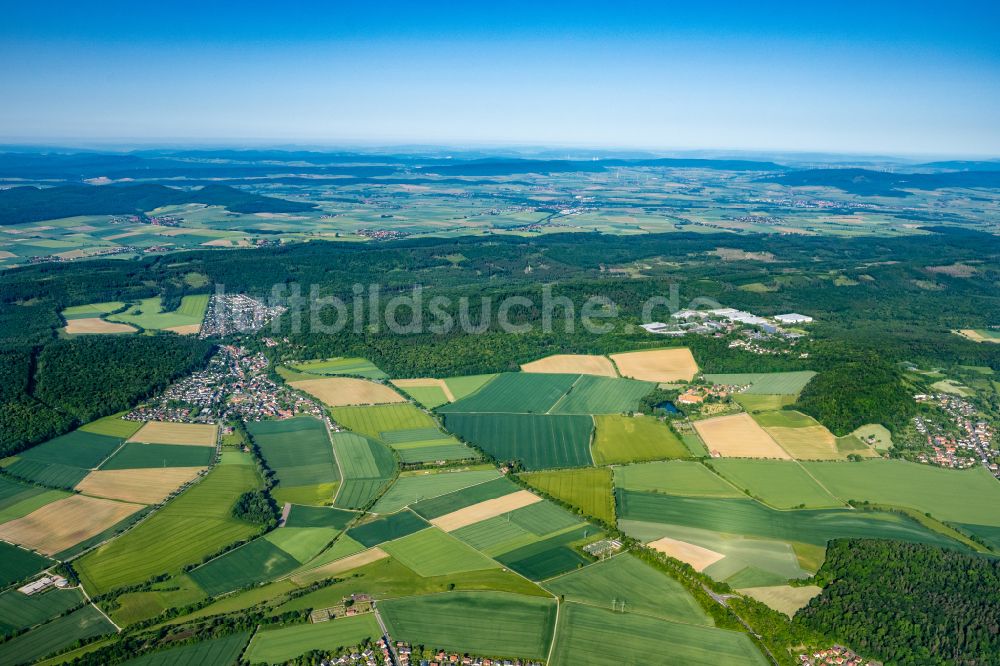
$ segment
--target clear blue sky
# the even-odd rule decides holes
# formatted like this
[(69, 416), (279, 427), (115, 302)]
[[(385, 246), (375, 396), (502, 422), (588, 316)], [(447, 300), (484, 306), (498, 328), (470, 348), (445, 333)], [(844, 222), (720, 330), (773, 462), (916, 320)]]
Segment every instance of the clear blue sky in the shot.
[(997, 2), (655, 2), (546, 3), (410, 2), (327, 3), (313, 2), (5, 2), (0, 7), (0, 141), (220, 142), (529, 144), (687, 149), (813, 150), (906, 154), (1000, 154), (1000, 9)]

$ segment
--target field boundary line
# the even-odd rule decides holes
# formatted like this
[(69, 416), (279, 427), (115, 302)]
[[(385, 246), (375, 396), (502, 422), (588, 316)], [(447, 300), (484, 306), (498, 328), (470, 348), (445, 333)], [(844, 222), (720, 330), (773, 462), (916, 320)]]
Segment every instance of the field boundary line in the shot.
[(122, 441), (122, 442), (115, 450), (99, 463), (96, 467), (90, 469), (90, 471), (97, 471), (116, 454), (129, 442), (127, 438)]
[(331, 417), (327, 413), (323, 421), (327, 433), (328, 439), (334, 459), (337, 465), (340, 479), (337, 489), (331, 501), (331, 506), (335, 505), (338, 498), (347, 480), (344, 473), (339, 456), (334, 445), (330, 424)]
[[(555, 648), (558, 633), (560, 610), (561, 612), (561, 603), (558, 596), (555, 597), (556, 603), (556, 614), (554, 622), (552, 635), (550, 641), (550, 647), (545, 659), (546, 664), (551, 664), (552, 655)], [(546, 590), (551, 594), (551, 591)]]
[(579, 374), (570, 386), (548, 410), (543, 414), (552, 415), (557, 406), (562, 403), (582, 379), (584, 375), (583, 374)]
[(101, 613), (116, 630), (119, 634), (123, 630), (101, 609), (99, 605), (92, 600), (81, 581), (78, 587), (86, 598), (87, 602)]

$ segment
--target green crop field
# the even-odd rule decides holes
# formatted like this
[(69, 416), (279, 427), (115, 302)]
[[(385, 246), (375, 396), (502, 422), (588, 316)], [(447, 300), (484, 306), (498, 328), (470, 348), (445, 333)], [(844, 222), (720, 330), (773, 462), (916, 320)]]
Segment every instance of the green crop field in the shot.
[(68, 496), (67, 492), (56, 490), (49, 490), (40, 487), (25, 484), (8, 477), (0, 477), (0, 523), (22, 517), (43, 506), (58, 499)]
[(42, 657), (59, 652), (80, 640), (96, 636), (115, 633), (115, 627), (107, 620), (103, 614), (91, 604), (78, 610), (49, 622), (0, 645), (0, 663), (7, 664), (30, 663)]
[(541, 501), (515, 510), (507, 514), (511, 522), (537, 536), (547, 535), (556, 532), (560, 532), (570, 527), (581, 524), (583, 520), (550, 501)]
[(473, 449), (452, 439), (422, 442), (417, 446), (408, 445), (407, 448), (396, 448), (396, 452), (403, 463), (410, 463), (469, 460), (482, 458), (480, 454)]
[(445, 383), (451, 391), (456, 400), (460, 400), (474, 393), (494, 379), (498, 375), (492, 374), (484, 374), (480, 375), (476, 375), (455, 377), (444, 379)]
[(899, 460), (872, 460), (859, 463), (804, 463), (804, 467), (837, 497), (847, 500), (866, 500), (877, 503), (908, 507), (931, 514), (939, 520), (1000, 527), (1000, 486), (985, 467), (977, 466), (969, 470), (952, 470)]
[(329, 507), (317, 507), (297, 505), (293, 505), (285, 524), (285, 528), (314, 527), (325, 527), (337, 529), (344, 529), (349, 522), (355, 518), (358, 514)]
[(581, 468), (577, 469), (526, 473), (521, 476), (524, 481), (553, 497), (581, 509), (585, 514), (593, 516), (610, 524), (614, 524), (615, 518), (611, 470), (604, 468)]
[(698, 603), (684, 587), (670, 576), (655, 569), (626, 553), (550, 580), (543, 586), (554, 594), (564, 596), (566, 601), (584, 603), (610, 609), (613, 603), (618, 608), (624, 603), (626, 610), (691, 624), (712, 626), (712, 621)]
[(532, 533), (510, 520), (510, 514), (503, 514), (463, 527), (451, 533), (452, 535), (482, 552), (493, 557), (542, 540), (539, 536)]
[(214, 447), (198, 446), (151, 444), (128, 442), (116, 453), (101, 466), (101, 470), (114, 470), (165, 467), (204, 467), (210, 464), (215, 455)]
[(130, 307), (124, 312), (106, 317), (110, 321), (128, 323), (149, 330), (157, 330), (185, 326), (197, 325), (202, 323), (209, 299), (209, 294), (200, 294), (184, 296), (178, 309), (170, 312), (163, 312), (161, 299), (159, 296), (143, 299), (135, 305)]
[(30, 551), (8, 543), (0, 541), (0, 562), (3, 562), (3, 567), (0, 567), (0, 586), (5, 586), (11, 583), (19, 581), (35, 573), (52, 564), (52, 560)]
[(334, 458), (332, 446), (324, 424), (317, 419), (310, 417), (299, 417), (282, 421), (270, 421), (250, 422), (247, 427), (268, 465), (275, 473), (280, 486), (291, 487), (329, 484), (339, 480), (339, 473)]
[(241, 632), (218, 638), (201, 641), (197, 643), (147, 654), (124, 662), (124, 666), (193, 666), (212, 665), (224, 666), (236, 663), (250, 636), (248, 632)]
[[(257, 531), (258, 527), (232, 517), (231, 509), (237, 497), (243, 492), (259, 487), (261, 482), (254, 467), (247, 465), (223, 465), (215, 468), (203, 479), (136, 527), (75, 561), (74, 565), (88, 589), (96, 593), (102, 593), (121, 586), (142, 582), (155, 575), (179, 571), (184, 565), (200, 562), (204, 556), (215, 553), (227, 544), (246, 538)], [(171, 548), (164, 548), (163, 543), (171, 543)]]
[(722, 476), (738, 488), (748, 490), (752, 495), (777, 508), (793, 508), (802, 505), (806, 508), (824, 508), (841, 506), (845, 504), (825, 490), (798, 462), (790, 461), (718, 459), (711, 462), (712, 467)]
[(4, 470), (18, 477), (40, 484), (61, 488), (72, 488), (88, 474), (90, 470), (79, 467), (37, 461), (25, 458), (21, 458), (6, 466)]
[(295, 625), (272, 629), (261, 629), (254, 635), (244, 655), (244, 659), (251, 663), (283, 663), (308, 652), (316, 650), (332, 652), (340, 648), (350, 648), (370, 641), (374, 642), (382, 634), (374, 614), (351, 616), (320, 623)]
[(310, 374), (331, 376), (344, 375), (351, 375), (374, 379), (384, 379), (388, 376), (367, 359), (359, 358), (332, 358), (334, 359), (317, 360), (289, 363), (292, 368), (301, 372)]
[(388, 515), (352, 528), (347, 532), (348, 536), (365, 546), (370, 547), (414, 533), (427, 527), (428, 523), (409, 510), (404, 510), (399, 513)]
[(795, 395), (785, 395), (751, 394), (743, 392), (734, 396), (735, 401), (741, 405), (747, 412), (751, 412), (780, 410), (787, 406), (794, 404), (796, 400)]
[(396, 468), (396, 462), (389, 448), (378, 442), (353, 433), (341, 432), (332, 434), (333, 448), (344, 475), (344, 479), (335, 500), (335, 505), (343, 508), (358, 509), (365, 507), (378, 495), (392, 477)]
[(51, 463), (87, 469), (95, 468), (121, 445), (122, 439), (77, 430), (38, 445), (18, 454), (21, 460), (28, 460), (44, 463)]
[(811, 371), (798, 371), (794, 372), (758, 373), (732, 374), (705, 374), (704, 377), (706, 381), (718, 384), (737, 385), (752, 385), (744, 393), (749, 394), (784, 395), (798, 395), (802, 390), (817, 373)]
[(753, 414), (754, 420), (764, 427), (775, 427), (798, 428), (817, 426), (822, 426), (811, 417), (798, 411), (790, 410), (778, 410), (774, 411), (766, 411)]
[(669, 663), (684, 664), (695, 666), (765, 666), (769, 663), (761, 654), (747, 635), (739, 632), (680, 624), (634, 613), (616, 613), (606, 609), (568, 602), (561, 610), (558, 630), (550, 664), (554, 666), (602, 666), (608, 663), (609, 655), (613, 655), (614, 664), (644, 663), (653, 655), (669, 655)]
[(453, 403), (439, 407), (438, 411), (444, 413), (527, 413), (544, 414), (554, 406), (578, 379), (579, 375), (546, 374), (534, 373), (505, 373), (498, 376), (476, 392)]
[(447, 439), (447, 435), (435, 426), (385, 431), (378, 433), (377, 437), (386, 443), (392, 446), (419, 444), (423, 442), (442, 439)]
[(499, 477), (498, 471), (492, 469), (482, 470), (434, 473), (425, 473), (401, 475), (392, 486), (378, 501), (371, 511), (378, 513), (392, 513), (406, 506), (426, 499), (440, 496), (477, 484), (486, 482)]
[[(399, 430), (430, 429), (437, 431), (437, 422), (425, 412), (409, 403), (397, 403), (384, 405), (340, 407), (329, 410), (334, 421), (355, 432), (374, 438), (379, 438), (382, 433)], [(423, 437), (420, 439), (430, 439), (433, 437)]]
[(634, 417), (619, 415), (597, 415), (595, 419), (596, 428), (592, 453), (596, 465), (615, 464), (688, 457), (693, 454), (669, 427), (653, 417), (648, 416)]
[(415, 400), (428, 409), (433, 409), (449, 402), (449, 401), (443, 390), (440, 386), (404, 386), (406, 387), (396, 387), (408, 394)]
[(300, 562), (283, 550), (264, 538), (258, 538), (215, 559), (189, 572), (190, 577), (210, 596), (215, 596), (284, 575), (298, 567)]
[(556, 612), (556, 600), (499, 592), (455, 592), (427, 596), (392, 599), (378, 603), (391, 637), (396, 639), (446, 650), (486, 655), (540, 659), (545, 659), (553, 631)]
[(593, 424), (592, 417), (579, 415), (499, 414), (480, 414), (450, 413), (446, 415), (446, 427), (464, 439), (476, 445), (499, 460), (521, 460), (526, 470), (532, 470), (559, 467), (577, 467), (591, 465), (590, 441)]
[(627, 379), (603, 377), (590, 375), (581, 375), (568, 391), (549, 411), (554, 414), (617, 414), (636, 410), (640, 400), (655, 388), (655, 383)]
[(385, 551), (422, 577), (432, 577), (499, 567), (499, 564), (452, 536), (435, 527), (431, 527), (382, 545)]
[(96, 434), (105, 435), (117, 438), (127, 439), (133, 435), (145, 424), (141, 421), (136, 421), (126, 420), (121, 417), (124, 412), (117, 414), (101, 418), (81, 426), (79, 430)]
[(83, 603), (86, 599), (79, 589), (54, 589), (28, 596), (14, 589), (11, 589), (0, 594), (0, 635), (8, 635), (13, 632), (28, 628), (47, 621)]
[(269, 532), (262, 537), (283, 550), (301, 563), (305, 563), (317, 555), (337, 537), (339, 530), (335, 528), (319, 527), (290, 527), (286, 526)]
[(586, 523), (580, 527), (497, 555), (495, 559), (529, 579), (537, 581), (544, 580), (565, 573), (582, 565), (588, 564), (589, 560), (569, 546), (571, 543), (600, 535), (600, 530)]
[(723, 499), (678, 497), (670, 495), (629, 491), (618, 489), (617, 494), (617, 505), (620, 518), (630, 521), (641, 521), (702, 528), (724, 533), (821, 545), (834, 538), (888, 538), (953, 547), (960, 546), (957, 542), (924, 527), (915, 521), (897, 513), (822, 509), (779, 511), (749, 499)]
[(478, 484), (447, 494), (415, 503), (410, 507), (419, 515), (430, 520), (486, 500), (502, 497), (517, 491), (519, 487), (508, 479), (501, 477), (488, 482)]
[(677, 495), (713, 497), (742, 497), (743, 494), (698, 462), (680, 461), (671, 461), (638, 464), (618, 467), (614, 470), (615, 487), (636, 491), (644, 491), (666, 493)]

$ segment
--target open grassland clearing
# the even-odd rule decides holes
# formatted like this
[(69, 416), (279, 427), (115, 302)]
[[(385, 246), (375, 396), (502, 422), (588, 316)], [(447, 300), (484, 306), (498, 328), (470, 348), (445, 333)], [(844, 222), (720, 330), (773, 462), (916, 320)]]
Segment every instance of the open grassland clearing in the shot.
[(335, 358), (288, 363), (290, 366), (299, 372), (318, 375), (350, 375), (374, 379), (386, 379), (387, 375), (367, 359), (359, 358), (348, 358), (341, 357)]
[[(826, 460), (837, 460), (846, 458), (847, 454), (836, 437), (825, 427), (808, 415), (792, 410), (754, 412), (753, 419), (764, 428), (771, 437), (795, 459)], [(874, 455), (873, 451), (858, 441), (851, 451), (863, 455)]]
[(96, 317), (91, 318), (76, 318), (68, 320), (66, 325), (63, 330), (70, 335), (105, 334), (128, 334), (135, 333), (139, 330), (129, 324), (112, 322)]
[(447, 378), (443, 380), (451, 392), (454, 402), (474, 393), (487, 384), (497, 376), (496, 374), (482, 374)]
[(520, 413), (543, 414), (548, 412), (566, 393), (578, 379), (578, 375), (521, 373), (503, 373), (472, 394), (453, 403), (440, 407), (438, 411), (444, 413), (468, 412), (473, 413)]
[(594, 463), (598, 465), (616, 464), (687, 457), (693, 454), (669, 427), (652, 416), (599, 415), (595, 419), (596, 428), (592, 450)]
[(605, 468), (580, 468), (574, 469), (527, 473), (520, 475), (524, 481), (552, 497), (578, 508), (586, 514), (611, 524), (615, 523), (614, 502), (612, 487), (612, 471)]
[(835, 497), (819, 484), (799, 463), (791, 461), (749, 460), (725, 460), (721, 459), (710, 462), (714, 470), (738, 488), (748, 491), (750, 495), (776, 508), (783, 509), (844, 507), (844, 502)]
[(0, 560), (4, 566), (0, 568), (0, 586), (4, 586), (24, 579), (50, 565), (53, 561), (36, 553), (16, 545), (0, 541)]
[(858, 428), (850, 434), (866, 445), (873, 446), (877, 451), (882, 452), (888, 451), (893, 445), (891, 432), (884, 426), (880, 424), (867, 424)]
[(453, 531), (493, 517), (502, 515), (543, 500), (536, 495), (525, 490), (517, 490), (515, 492), (492, 499), (488, 499), (443, 515), (434, 518), (429, 522), (447, 532)]
[(635, 664), (647, 662), (651, 655), (659, 655), (668, 660), (661, 663), (682, 664), (694, 666), (766, 666), (769, 662), (761, 655), (747, 634), (710, 627), (702, 627), (671, 622), (641, 614), (628, 612), (623, 613), (576, 603), (567, 603), (560, 611), (559, 626), (550, 663), (554, 666), (603, 666), (608, 663)]
[(369, 640), (373, 642), (382, 634), (374, 614), (365, 614), (313, 624), (294, 625), (271, 629), (261, 629), (255, 634), (245, 652), (244, 658), (251, 663), (283, 663), (311, 651), (335, 652), (340, 648), (348, 648), (359, 645)]
[(123, 312), (107, 316), (109, 321), (131, 324), (147, 330), (171, 330), (183, 334), (195, 334), (199, 331), (209, 300), (208, 294), (182, 296), (181, 304), (175, 311), (163, 312), (160, 296), (143, 299)]
[(795, 541), (821, 545), (834, 538), (895, 538), (900, 540), (958, 548), (958, 542), (925, 528), (917, 522), (900, 514), (884, 512), (865, 512), (835, 509), (776, 510), (749, 499), (728, 499), (679, 497), (670, 495), (636, 492), (618, 489), (617, 504), (620, 518), (629, 521), (640, 521), (701, 528), (731, 534), (790, 542)]
[(705, 374), (703, 379), (714, 384), (735, 385), (751, 385), (742, 393), (753, 395), (761, 394), (770, 395), (788, 395), (797, 396), (816, 374), (812, 371), (797, 371), (793, 372), (751, 373), (717, 374)]
[(578, 467), (592, 464), (590, 445), (593, 422), (592, 417), (581, 415), (505, 414), (480, 414), (448, 413), (445, 421), (447, 429), (479, 447), (498, 460), (520, 460), (526, 469), (533, 470), (557, 467)]
[(575, 354), (558, 354), (520, 365), (522, 372), (535, 373), (564, 374), (580, 374), (610, 377), (618, 377), (616, 370), (608, 358), (604, 356)]
[(191, 666), (214, 665), (222, 666), (236, 663), (243, 649), (250, 637), (249, 633), (242, 632), (225, 636), (148, 654), (123, 662), (128, 666)]
[(287, 420), (251, 422), (247, 427), (267, 464), (275, 473), (280, 487), (300, 487), (334, 483), (340, 478), (329, 435), (323, 422), (311, 417), (299, 417)]
[(507, 478), (501, 477), (493, 480), (478, 484), (434, 498), (423, 500), (412, 505), (411, 509), (424, 518), (430, 520), (445, 515), (486, 500), (502, 497), (521, 489)]
[[(257, 532), (259, 528), (233, 517), (230, 510), (240, 494), (259, 487), (261, 481), (252, 465), (221, 465), (214, 468), (200, 481), (141, 523), (124, 534), (92, 551), (73, 563), (88, 590), (101, 593), (126, 585), (142, 582), (155, 575), (178, 572), (184, 565), (198, 562), (232, 542), (244, 539)], [(168, 549), (162, 546), (166, 543), (172, 544)]]
[(182, 607), (200, 602), (206, 599), (207, 595), (187, 574), (171, 577), (164, 581), (153, 584), (150, 589), (121, 595), (113, 603), (118, 606), (111, 611), (110, 616), (115, 623), (123, 627), (156, 617), (168, 609)]
[(381, 602), (379, 606), (390, 634), (395, 639), (462, 653), (479, 654), (536, 659), (545, 659), (555, 623), (556, 600), (499, 592), (450, 592), (450, 593), (394, 599)]
[(80, 609), (51, 621), (0, 645), (0, 663), (9, 664), (31, 663), (41, 658), (58, 652), (72, 645), (78, 641), (96, 636), (115, 633), (116, 629), (99, 610), (92, 605), (87, 605)]
[(21, 518), (0, 525), (0, 538), (51, 555), (65, 550), (103, 531), (141, 509), (142, 505), (77, 495), (72, 495), (46, 505)]
[(498, 472), (492, 468), (480, 470), (433, 472), (425, 471), (405, 473), (401, 474), (394, 484), (378, 501), (371, 510), (377, 513), (391, 513), (411, 504), (430, 498), (441, 496), (464, 488), (498, 478)]
[(7, 635), (45, 622), (83, 603), (86, 599), (78, 587), (68, 589), (53, 589), (27, 596), (13, 588), (0, 594), (0, 635)]
[(788, 585), (756, 587), (738, 589), (740, 593), (755, 599), (780, 612), (791, 617), (800, 609), (807, 605), (810, 600), (821, 592), (822, 588), (813, 585), (795, 587)]
[(409, 510), (404, 510), (394, 514), (386, 515), (354, 527), (347, 531), (347, 535), (352, 539), (367, 547), (378, 545), (419, 531), (429, 526), (427, 522)]
[(671, 382), (679, 380), (691, 381), (698, 371), (698, 366), (689, 349), (685, 348), (670, 348), (664, 349), (621, 353), (610, 355), (611, 360), (615, 363), (621, 376), (645, 381), (658, 382)]
[(461, 541), (435, 527), (431, 527), (382, 545), (382, 549), (422, 577), (430, 577), (499, 567), (498, 563), (470, 547)]
[(127, 442), (109, 459), (101, 465), (100, 470), (116, 470), (158, 468), (206, 467), (210, 465), (215, 455), (215, 447), (156, 444), (145, 444), (133, 442)]
[(184, 445), (193, 445), (211, 447), (217, 446), (217, 426), (209, 424), (195, 424), (151, 421), (147, 423), (129, 438), (129, 442), (137, 442), (153, 444)]
[(290, 385), (311, 395), (327, 405), (333, 407), (356, 405), (368, 405), (406, 402), (405, 398), (386, 385), (372, 381), (347, 377), (331, 377), (319, 379), (310, 379), (290, 382)]
[(140, 421), (125, 420), (121, 418), (126, 412), (121, 413), (101, 418), (83, 425), (79, 429), (81, 431), (123, 439), (128, 439), (145, 424)]
[(752, 413), (762, 411), (771, 411), (780, 410), (795, 403), (796, 397), (792, 395), (751, 394), (745, 392), (733, 395), (733, 399), (748, 412)]
[(618, 378), (598, 377), (587, 375), (580, 375), (576, 382), (569, 388), (567, 393), (548, 411), (553, 414), (617, 414), (634, 411), (638, 408), (639, 401), (656, 387), (654, 383)]
[(214, 596), (281, 576), (290, 572), (301, 564), (285, 551), (264, 538), (258, 538), (190, 571), (189, 575), (209, 596)]
[(184, 484), (194, 480), (204, 468), (194, 467), (171, 468), (165, 468), (101, 470), (92, 472), (77, 485), (76, 490), (93, 496), (145, 504), (156, 504), (162, 501)]
[(868, 501), (879, 504), (907, 507), (929, 513), (936, 519), (950, 522), (992, 526), (1000, 526), (1000, 486), (987, 469), (980, 466), (967, 470), (953, 470), (899, 460), (872, 460), (859, 463), (803, 463), (804, 467), (832, 493), (844, 500)]
[(696, 625), (712, 626), (713, 622), (706, 614), (698, 603), (682, 585), (669, 576), (656, 570), (629, 554), (625, 553), (544, 582), (543, 586), (555, 595), (564, 597), (565, 601), (581, 603), (608, 608), (614, 603), (618, 608), (623, 605), (629, 611)]
[(110, 302), (95, 303), (69, 307), (62, 310), (60, 314), (66, 320), (97, 317), (124, 308), (126, 303), (119, 301), (112, 301)]
[(664, 461), (623, 466), (614, 468), (614, 478), (616, 487), (633, 491), (644, 491), (677, 495), (707, 497), (742, 497), (742, 493), (699, 462), (681, 461)]
[(790, 455), (776, 443), (773, 438), (746, 413), (712, 418), (694, 422), (694, 427), (710, 451), (715, 452), (724, 457), (791, 459)]

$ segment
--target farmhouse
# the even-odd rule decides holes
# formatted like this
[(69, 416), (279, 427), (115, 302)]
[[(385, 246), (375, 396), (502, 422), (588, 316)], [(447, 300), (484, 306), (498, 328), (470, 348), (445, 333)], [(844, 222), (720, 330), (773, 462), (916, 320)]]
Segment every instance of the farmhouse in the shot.
[(777, 315), (772, 318), (778, 322), (784, 324), (794, 324), (809, 323), (813, 321), (812, 317), (796, 313), (791, 313), (787, 314)]
[(19, 588), (18, 591), (26, 595), (31, 595), (45, 590), (51, 587), (57, 587), (62, 588), (67, 586), (67, 580), (60, 576), (44, 576)]

